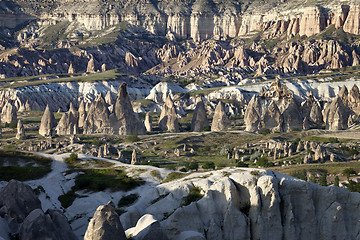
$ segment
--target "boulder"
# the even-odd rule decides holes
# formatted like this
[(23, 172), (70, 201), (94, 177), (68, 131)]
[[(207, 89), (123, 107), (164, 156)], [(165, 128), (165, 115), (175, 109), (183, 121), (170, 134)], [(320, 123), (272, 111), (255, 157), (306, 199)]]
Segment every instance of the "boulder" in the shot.
[(226, 114), (225, 109), (224, 103), (220, 101), (217, 106), (215, 110), (215, 111), (211, 127), (211, 131), (221, 131), (225, 130), (231, 125), (229, 120)]
[(146, 214), (140, 218), (137, 223), (135, 227), (129, 229), (125, 232), (127, 237), (130, 237), (135, 240), (167, 240), (168, 238), (162, 229), (159, 222), (150, 214)]
[(119, 89), (117, 98), (115, 102), (113, 112), (114, 110), (114, 118), (113, 122), (114, 131), (120, 135), (140, 134), (145, 134), (146, 132), (144, 124), (139, 120), (137, 115), (134, 113), (133, 109), (127, 90), (126, 84), (122, 83)]
[(180, 129), (180, 127), (178, 121), (176, 109), (174, 104), (170, 96), (168, 96), (162, 108), (162, 109), (159, 120), (159, 127), (164, 131), (174, 132), (178, 132)]
[(19, 181), (15, 180), (10, 180), (6, 186), (1, 190), (0, 195), (0, 214), (2, 217), (5, 213), (12, 218), (16, 219), (18, 222), (22, 222), (29, 213), (36, 209), (41, 208), (41, 203), (38, 198), (35, 194), (33, 190), (27, 185)]
[(115, 207), (112, 201), (107, 204), (99, 206), (94, 214), (93, 218), (90, 221), (83, 240), (112, 240), (116, 238), (118, 240), (126, 240), (125, 232), (122, 226), (118, 215), (115, 211)]
[(50, 239), (55, 240), (76, 240), (77, 238), (73, 232), (65, 216), (57, 211), (49, 210), (46, 214), (40, 209), (35, 209), (26, 217), (21, 227), (20, 232), (20, 240), (35, 240), (33, 239), (42, 240), (46, 240)]
[(56, 122), (54, 115), (52, 111), (51, 112), (48, 104), (41, 119), (40, 127), (39, 130), (39, 134), (42, 136), (51, 136), (52, 134), (53, 128), (55, 128), (57, 123)]
[(200, 132), (204, 130), (204, 127), (208, 126), (209, 124), (206, 113), (206, 110), (203, 101), (199, 101), (196, 106), (192, 120), (191, 127), (191, 131), (198, 132)]

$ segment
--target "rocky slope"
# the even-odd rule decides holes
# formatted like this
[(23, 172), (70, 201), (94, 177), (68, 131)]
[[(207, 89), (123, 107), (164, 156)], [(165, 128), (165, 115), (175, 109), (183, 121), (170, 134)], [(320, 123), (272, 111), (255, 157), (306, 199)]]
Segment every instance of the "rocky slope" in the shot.
[[(118, 216), (114, 211), (114, 206), (110, 204), (98, 208), (99, 205), (104, 205), (110, 201), (115, 201), (130, 193), (105, 191), (101, 192), (87, 192), (64, 211), (79, 239), (83, 237), (87, 229), (86, 239), (101, 239), (95, 236), (106, 235), (106, 230), (117, 232), (125, 230), (128, 235), (133, 234), (134, 239), (139, 239), (147, 233), (161, 233), (170, 239), (189, 239), (186, 237), (196, 235), (201, 239), (336, 239), (356, 239), (360, 238), (359, 211), (360, 194), (336, 187), (323, 187), (275, 172), (257, 169), (237, 168), (227, 168), (216, 171), (194, 173), (184, 178), (167, 183), (159, 184), (159, 180), (149, 173), (153, 170), (160, 170), (160, 176), (165, 177), (170, 171), (147, 166), (132, 166), (109, 160), (101, 159), (115, 163), (119, 166), (129, 168), (127, 172), (132, 172), (137, 169), (142, 169), (140, 177), (147, 180), (147, 184), (131, 191), (141, 196), (134, 204), (126, 208), (126, 212), (120, 216), (121, 227), (119, 225)], [(44, 211), (50, 208), (60, 208), (58, 196), (69, 190), (74, 184), (75, 174), (66, 175), (66, 169), (61, 161), (62, 156), (55, 156), (56, 160), (54, 163), (57, 167), (46, 178), (27, 182), (34, 188), (40, 185), (44, 188), (44, 193), (40, 193), (41, 204)], [(34, 212), (30, 209), (22, 210), (23, 201), (13, 202), (8, 199), (4, 202), (0, 199), (1, 206), (6, 205), (1, 211), (15, 209), (24, 221), (22, 229), (42, 229), (51, 228), (56, 221), (63, 221), (63, 217), (55, 217), (51, 211), (45, 217), (39, 208)], [(199, 189), (199, 194), (195, 201), (185, 202), (193, 188)], [(10, 231), (2, 221), (0, 234)], [(60, 226), (71, 236), (68, 226), (62, 222)], [(40, 207), (40, 201), (34, 200), (34, 209)], [(34, 195), (27, 186), (27, 195)], [(40, 224), (46, 219), (48, 225)], [(89, 226), (88, 217), (93, 217)], [(6, 186), (2, 191), (8, 191)], [(7, 240), (6, 235), (0, 235)], [(105, 229), (98, 229), (102, 225)], [(85, 160), (88, 156), (82, 156)]]

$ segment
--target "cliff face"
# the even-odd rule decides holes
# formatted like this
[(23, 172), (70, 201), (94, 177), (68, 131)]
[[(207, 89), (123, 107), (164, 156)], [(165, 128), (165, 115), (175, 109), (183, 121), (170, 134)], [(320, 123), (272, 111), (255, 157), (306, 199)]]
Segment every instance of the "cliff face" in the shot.
[[(71, 2), (67, 1), (43, 2), (14, 1), (11, 9), (4, 3), (2, 8), (5, 13), (0, 19), (0, 26), (12, 28), (35, 17), (41, 20), (62, 21), (66, 20), (78, 23), (88, 30), (102, 30), (108, 27), (125, 21), (133, 25), (142, 27), (151, 33), (163, 35), (170, 31), (179, 39), (191, 38), (197, 42), (212, 37), (232, 37), (244, 35), (257, 31), (263, 31), (271, 28), (274, 34), (285, 34), (292, 36), (297, 34), (309, 36), (318, 33), (327, 27), (333, 24), (338, 28), (343, 27), (344, 31), (353, 34), (359, 34), (360, 29), (359, 10), (359, 5), (350, 3), (349, 5), (330, 4), (326, 6), (306, 6), (293, 1), (284, 3), (275, 1), (269, 2), (264, 6), (255, 1), (245, 3), (238, 1), (221, 1), (199, 0), (183, 1), (179, 2), (171, 0), (159, 1), (141, 1), (102, 2), (98, 1), (79, 1)], [(20, 10), (15, 10), (17, 5)]]

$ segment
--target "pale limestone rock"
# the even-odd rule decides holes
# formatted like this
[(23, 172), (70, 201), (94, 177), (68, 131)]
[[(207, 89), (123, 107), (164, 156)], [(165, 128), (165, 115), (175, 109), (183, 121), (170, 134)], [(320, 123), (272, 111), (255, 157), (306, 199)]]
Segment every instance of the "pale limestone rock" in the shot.
[(83, 125), (83, 130), (84, 134), (102, 133), (109, 134), (113, 134), (114, 132), (113, 128), (111, 127), (110, 120), (110, 113), (107, 107), (107, 105), (104, 99), (100, 93), (95, 99), (90, 108), (87, 114), (85, 121)]
[(168, 238), (162, 229), (159, 222), (150, 214), (146, 214), (140, 218), (137, 223), (135, 227), (129, 229), (125, 232), (127, 237), (130, 237), (135, 240), (167, 240)]
[(226, 114), (225, 109), (224, 103), (220, 101), (216, 107), (214, 114), (212, 123), (211, 127), (211, 131), (221, 131), (226, 130), (229, 126), (230, 128), (230, 122)]
[(137, 134), (141, 135), (146, 133), (145, 127), (143, 123), (139, 120), (137, 115), (134, 113), (132, 105), (129, 98), (125, 83), (122, 83), (119, 89), (117, 98), (114, 105), (114, 119), (112, 124), (114, 128), (114, 131), (120, 135), (124, 135)]
[(130, 52), (126, 52), (125, 59), (125, 63), (130, 67), (134, 68), (139, 66), (138, 59)]
[(206, 110), (203, 101), (199, 101), (196, 106), (192, 120), (191, 127), (191, 131), (200, 132), (204, 130), (204, 126), (205, 127), (209, 125), (206, 113)]
[(170, 96), (168, 96), (162, 108), (162, 109), (159, 120), (159, 127), (164, 131), (174, 132), (178, 132), (180, 129), (180, 127), (178, 121), (176, 109), (174, 104)]
[(119, 240), (126, 240), (126, 237), (118, 215), (115, 211), (115, 205), (111, 201), (107, 205), (103, 205), (98, 207), (93, 217), (90, 221), (83, 240), (113, 240), (115, 235)]
[(78, 126), (79, 128), (83, 128), (85, 122), (86, 116), (88, 114), (86, 114), (84, 101), (81, 101), (79, 106), (78, 113)]
[(2, 115), (1, 120), (2, 118), (2, 123), (6, 123), (10, 124), (12, 122), (17, 120), (17, 110), (13, 103), (9, 101), (3, 106), (1, 114)]
[(86, 72), (90, 73), (94, 73), (96, 72), (95, 65), (95, 61), (93, 56), (92, 55), (89, 61), (88, 60), (87, 68)]
[(74, 74), (75, 72), (74, 68), (72, 63), (71, 62), (68, 69), (68, 73), (70, 74)]
[(76, 134), (77, 132), (77, 128), (78, 120), (76, 111), (74, 114), (74, 110), (70, 108), (69, 111), (64, 113), (61, 118), (56, 128), (56, 133), (61, 136), (62, 135), (69, 135)]
[(136, 150), (134, 149), (133, 148), (132, 155), (131, 164), (134, 165), (138, 162)]
[(53, 128), (55, 128), (57, 123), (56, 122), (54, 115), (52, 111), (50, 111), (49, 105), (47, 105), (41, 120), (39, 131), (39, 134), (42, 136), (51, 136), (52, 134)]
[(152, 130), (152, 120), (150, 114), (150, 112), (147, 112), (145, 118), (144, 124), (147, 132), (151, 132)]
[(338, 97), (330, 104), (326, 118), (326, 128), (333, 131), (345, 129), (347, 128), (347, 122), (349, 114), (349, 110), (344, 104), (340, 94), (339, 93), (339, 97)]
[(105, 97), (105, 101), (109, 106), (113, 105), (113, 99), (112, 101), (111, 91), (108, 91)]
[(20, 140), (20, 139), (22, 140), (26, 138), (25, 133), (24, 125), (23, 124), (21, 120), (22, 119), (19, 119), (17, 125), (17, 131), (16, 138)]

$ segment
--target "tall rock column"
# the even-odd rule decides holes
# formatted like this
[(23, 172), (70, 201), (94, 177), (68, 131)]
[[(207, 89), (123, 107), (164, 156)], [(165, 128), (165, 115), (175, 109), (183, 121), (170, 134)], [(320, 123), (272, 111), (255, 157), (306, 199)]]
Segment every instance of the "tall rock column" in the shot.
[(145, 134), (146, 130), (144, 124), (140, 121), (135, 113), (134, 114), (133, 108), (128, 95), (127, 89), (127, 85), (124, 83), (122, 83), (119, 89), (118, 94), (116, 101), (114, 105), (114, 116), (115, 114), (114, 127), (115, 131), (118, 131), (118, 135), (141, 134)]
[(180, 127), (178, 121), (176, 110), (175, 106), (170, 96), (171, 95), (169, 95), (166, 100), (162, 108), (162, 109), (159, 120), (159, 127), (164, 131), (174, 132), (178, 132), (180, 129)]
[(53, 128), (56, 127), (56, 121), (54, 115), (52, 111), (50, 111), (49, 105), (47, 105), (41, 120), (41, 122), (39, 130), (39, 134), (42, 136), (51, 136)]
[(224, 103), (220, 101), (217, 106), (215, 110), (215, 111), (211, 127), (211, 131), (221, 131), (225, 130), (230, 126), (230, 122), (226, 114), (225, 109)]

